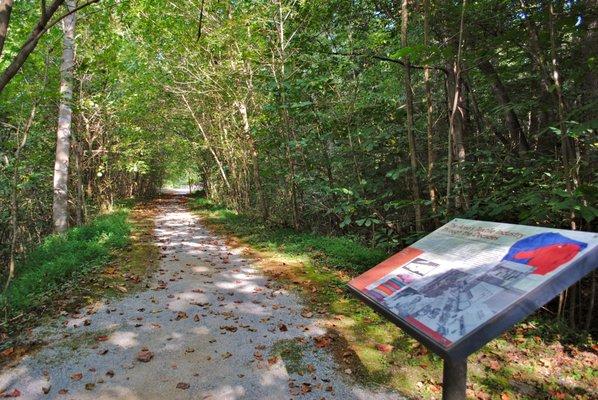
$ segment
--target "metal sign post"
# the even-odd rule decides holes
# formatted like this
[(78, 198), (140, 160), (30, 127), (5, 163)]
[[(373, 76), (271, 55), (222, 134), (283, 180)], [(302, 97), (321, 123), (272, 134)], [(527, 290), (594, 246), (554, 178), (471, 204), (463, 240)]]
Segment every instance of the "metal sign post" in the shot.
[(467, 358), (454, 361), (449, 359), (443, 362), (443, 387), (442, 400), (460, 400), (465, 399), (467, 378)]
[(349, 282), (349, 287), (356, 296), (444, 359), (443, 378), (443, 400), (460, 400), (465, 398), (467, 375), (467, 357), (548, 302), (564, 290), (598, 267), (598, 233), (593, 233), (460, 219), (455, 219)]

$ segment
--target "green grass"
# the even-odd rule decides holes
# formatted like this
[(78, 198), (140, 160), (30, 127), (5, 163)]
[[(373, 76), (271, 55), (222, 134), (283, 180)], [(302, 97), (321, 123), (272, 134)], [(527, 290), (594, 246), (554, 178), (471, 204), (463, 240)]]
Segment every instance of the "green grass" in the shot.
[(255, 220), (215, 204), (204, 198), (197, 198), (190, 201), (190, 205), (192, 209), (210, 212), (209, 217), (213, 222), (221, 224), (252, 246), (260, 250), (283, 252), (289, 255), (302, 255), (309, 254), (310, 258), (318, 263), (336, 269), (354, 273), (363, 272), (385, 259), (388, 255), (384, 250), (376, 248), (370, 248), (348, 238), (324, 236), (310, 233), (300, 232), (290, 229), (278, 228), (262, 224)]
[(9, 320), (15, 316), (27, 313), (51, 300), (53, 293), (60, 291), (66, 286), (75, 283), (93, 269), (104, 265), (111, 260), (113, 250), (124, 247), (129, 243), (130, 225), (127, 218), (129, 212), (125, 209), (98, 217), (87, 225), (70, 229), (63, 235), (52, 235), (47, 237), (42, 244), (35, 248), (16, 264), (16, 275), (5, 292), (0, 293), (0, 309)]

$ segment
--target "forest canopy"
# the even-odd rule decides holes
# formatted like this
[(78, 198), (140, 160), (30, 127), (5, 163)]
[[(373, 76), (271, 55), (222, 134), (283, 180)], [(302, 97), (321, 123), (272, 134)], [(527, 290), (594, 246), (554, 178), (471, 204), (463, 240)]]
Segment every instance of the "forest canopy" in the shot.
[[(349, 235), (366, 244), (390, 251), (403, 247), (455, 217), (594, 231), (598, 214), (597, 159), (597, 5), (595, 0), (559, 1), (230, 0), (131, 0), (67, 1), (0, 0), (0, 260), (6, 267), (2, 281), (6, 281), (17, 259), (51, 232), (86, 222), (121, 198), (151, 196), (167, 183), (198, 183), (210, 199), (269, 224), (331, 235)], [(591, 329), (596, 290), (595, 274), (564, 294), (550, 309), (574, 326)]]

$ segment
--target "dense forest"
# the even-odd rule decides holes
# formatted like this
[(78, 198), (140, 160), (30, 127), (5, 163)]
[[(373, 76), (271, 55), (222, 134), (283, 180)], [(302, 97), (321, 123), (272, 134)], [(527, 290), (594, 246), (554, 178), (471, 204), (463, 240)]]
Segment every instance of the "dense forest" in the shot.
[[(50, 233), (79, 225), (110, 209), (118, 198), (151, 196), (165, 184), (199, 184), (210, 199), (274, 226), (354, 238), (367, 245), (396, 251), (453, 218), (459, 217), (581, 230), (596, 231), (598, 189), (596, 180), (598, 87), (596, 76), (598, 4), (595, 0), (546, 1), (270, 0), (90, 0), (1, 0), (0, 7), (0, 255), (3, 285), (18, 271), (20, 258)], [(596, 273), (561, 295), (545, 312), (565, 319), (571, 327), (595, 331)]]

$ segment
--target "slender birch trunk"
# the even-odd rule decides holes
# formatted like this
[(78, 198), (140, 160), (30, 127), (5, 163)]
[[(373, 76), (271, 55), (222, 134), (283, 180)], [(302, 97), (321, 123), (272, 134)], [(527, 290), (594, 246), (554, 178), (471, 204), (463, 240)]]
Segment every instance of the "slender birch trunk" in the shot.
[[(76, 13), (72, 13), (61, 21), (64, 35), (63, 42), (63, 52), (61, 64), (61, 78), (59, 115), (58, 124), (54, 173), (54, 183), (53, 214), (54, 228), (55, 232), (60, 233), (64, 232), (68, 227), (68, 180), (69, 158), (70, 141), (72, 122), (72, 110), (71, 106), (73, 95), (73, 78), (75, 51), (75, 35)], [(75, 0), (66, 0), (66, 6), (69, 11), (75, 10), (76, 5)]]

